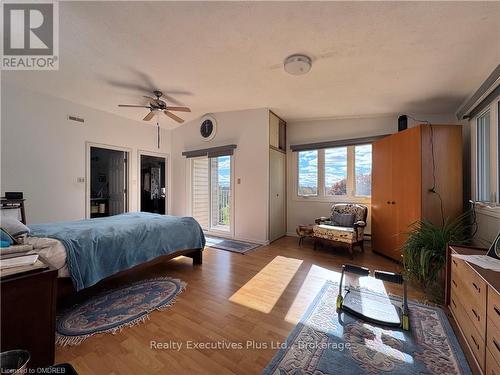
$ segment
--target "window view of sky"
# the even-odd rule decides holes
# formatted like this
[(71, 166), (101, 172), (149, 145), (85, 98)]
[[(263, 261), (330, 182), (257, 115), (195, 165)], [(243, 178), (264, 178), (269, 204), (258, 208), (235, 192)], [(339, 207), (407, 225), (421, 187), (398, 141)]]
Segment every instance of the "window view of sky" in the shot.
[(339, 148), (325, 149), (325, 192), (329, 195), (347, 195), (347, 147), (337, 147)]
[(230, 156), (219, 156), (221, 157), (217, 157), (218, 171), (218, 178), (219, 186), (224, 187), (229, 187), (230, 185)]
[(317, 176), (318, 168), (317, 170), (318, 162), (318, 150), (313, 150), (311, 151), (302, 151), (298, 153), (298, 170), (299, 184), (298, 191), (299, 195), (307, 196), (308, 195), (318, 195), (318, 180)]
[(371, 183), (372, 161), (372, 146), (370, 145), (355, 146), (355, 172), (356, 178), (355, 185), (356, 195), (368, 196), (371, 195)]
[[(346, 196), (344, 195), (371, 196), (372, 145), (367, 145), (341, 147), (319, 150), (304, 151), (298, 152), (298, 194), (303, 196), (332, 195)], [(354, 157), (354, 177), (348, 170), (348, 158)], [(318, 192), (318, 173), (324, 178), (324, 191)], [(319, 155), (324, 156), (324, 167), (318, 172), (318, 162)], [(347, 192), (348, 181), (350, 186), (354, 186), (354, 192)]]

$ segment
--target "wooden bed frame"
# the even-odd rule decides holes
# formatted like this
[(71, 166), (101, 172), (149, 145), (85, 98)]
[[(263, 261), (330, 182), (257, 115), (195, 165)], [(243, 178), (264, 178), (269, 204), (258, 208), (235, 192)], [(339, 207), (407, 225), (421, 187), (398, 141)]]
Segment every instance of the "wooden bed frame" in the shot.
[[(189, 249), (187, 250), (183, 250), (170, 254), (157, 257), (147, 262), (138, 265), (110, 276), (98, 282), (96, 285), (98, 285), (104, 281), (114, 278), (122, 277), (123, 275), (135, 272), (140, 269), (150, 266), (153, 264), (169, 260), (181, 256), (189, 257), (193, 259), (193, 266), (200, 265), (202, 264), (202, 253), (203, 249)], [(70, 277), (57, 278), (57, 297), (58, 301), (77, 294), (78, 293), (74, 287)], [(93, 286), (89, 288), (95, 287)]]

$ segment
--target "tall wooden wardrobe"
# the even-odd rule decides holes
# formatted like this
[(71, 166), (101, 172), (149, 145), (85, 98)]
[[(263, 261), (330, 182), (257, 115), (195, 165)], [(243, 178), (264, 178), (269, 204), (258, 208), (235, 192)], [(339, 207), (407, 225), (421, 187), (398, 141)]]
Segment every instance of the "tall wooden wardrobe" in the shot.
[(434, 186), (437, 193), (441, 196), (444, 216), (454, 218), (463, 212), (462, 143), (462, 130), (460, 125), (420, 125), (383, 138), (373, 144), (372, 185), (372, 249), (396, 260), (402, 260), (401, 248), (407, 237), (407, 233), (411, 224), (421, 219), (426, 219), (436, 224), (442, 224), (441, 205), (438, 194), (431, 191)]

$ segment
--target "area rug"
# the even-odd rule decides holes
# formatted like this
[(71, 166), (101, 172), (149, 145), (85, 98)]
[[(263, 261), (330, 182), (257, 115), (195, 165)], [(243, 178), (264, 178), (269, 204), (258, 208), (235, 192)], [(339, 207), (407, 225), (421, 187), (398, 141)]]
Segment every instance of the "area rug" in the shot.
[(344, 313), (338, 314), (336, 310), (336, 298), (338, 291), (338, 284), (328, 281), (308, 309), (283, 346), (264, 370), (264, 374), (284, 375), (289, 374), (357, 374), (471, 374), (462, 351), (444, 313), (441, 309), (410, 302), (410, 332), (370, 324)]
[(129, 327), (144, 322), (151, 311), (165, 309), (173, 304), (178, 294), (185, 290), (186, 284), (180, 280), (165, 277), (145, 280), (123, 287), (103, 292), (74, 307), (70, 308), (57, 318), (56, 327), (56, 343), (61, 346), (72, 345), (79, 345), (82, 341), (91, 336), (102, 333), (117, 333), (125, 327)]
[(222, 238), (219, 237), (205, 236), (206, 240), (206, 246), (212, 248), (220, 249), (237, 253), (244, 254), (252, 250), (254, 250), (261, 246), (261, 245), (253, 243), (239, 241)]

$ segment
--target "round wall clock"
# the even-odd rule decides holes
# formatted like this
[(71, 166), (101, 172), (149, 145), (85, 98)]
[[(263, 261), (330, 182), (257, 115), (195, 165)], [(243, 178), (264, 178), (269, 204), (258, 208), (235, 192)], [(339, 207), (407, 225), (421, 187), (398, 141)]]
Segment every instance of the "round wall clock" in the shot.
[(213, 139), (215, 137), (217, 124), (216, 125), (216, 121), (214, 117), (210, 115), (206, 115), (202, 117), (200, 127), (200, 134), (203, 140), (205, 141), (209, 141)]

